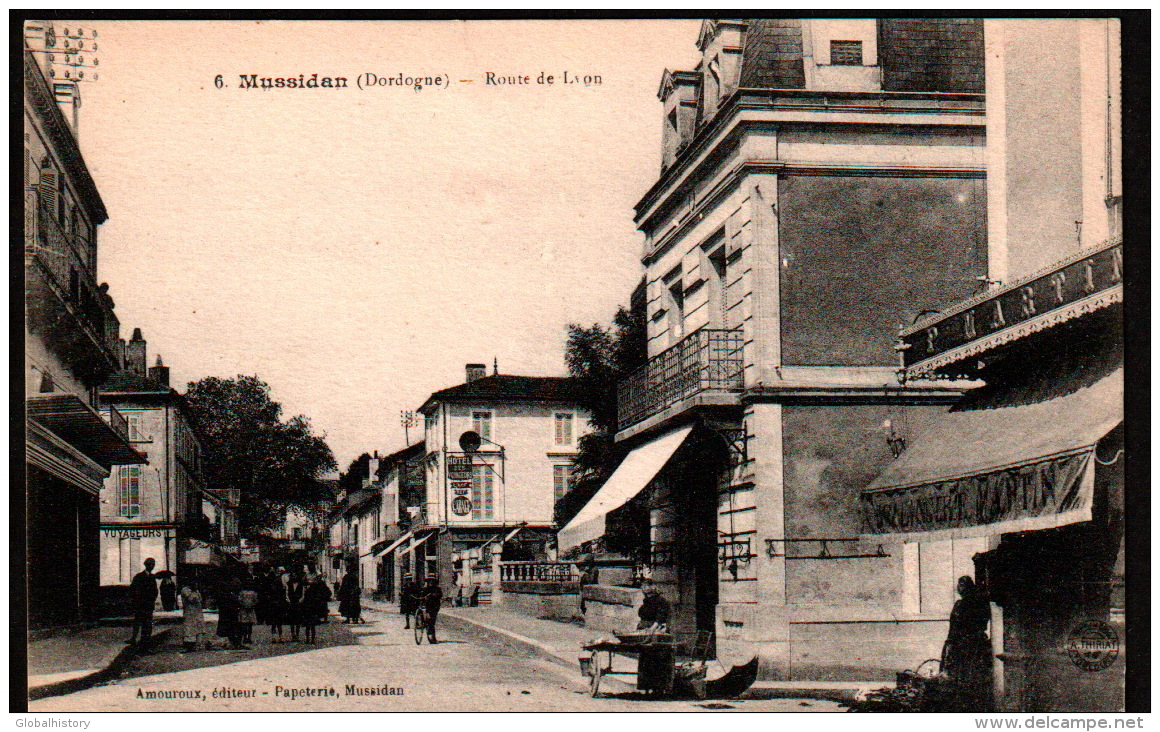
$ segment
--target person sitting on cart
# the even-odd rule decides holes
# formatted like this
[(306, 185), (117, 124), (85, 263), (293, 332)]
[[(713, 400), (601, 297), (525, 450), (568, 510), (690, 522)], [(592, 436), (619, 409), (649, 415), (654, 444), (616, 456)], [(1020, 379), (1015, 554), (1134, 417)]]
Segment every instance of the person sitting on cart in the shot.
[[(639, 653), (637, 680), (637, 689), (651, 695), (663, 695), (671, 691), (674, 671), (673, 649), (668, 643), (643, 649)], [(660, 593), (654, 584), (649, 583), (644, 586), (644, 599), (638, 611), (639, 622), (636, 629), (654, 635), (667, 633), (671, 612), (671, 605)]]
[(428, 639), (431, 644), (437, 643), (436, 634), (436, 620), (443, 601), (443, 592), (435, 575), (427, 577), (426, 585), (422, 592), (422, 601), (427, 617), (427, 631)]

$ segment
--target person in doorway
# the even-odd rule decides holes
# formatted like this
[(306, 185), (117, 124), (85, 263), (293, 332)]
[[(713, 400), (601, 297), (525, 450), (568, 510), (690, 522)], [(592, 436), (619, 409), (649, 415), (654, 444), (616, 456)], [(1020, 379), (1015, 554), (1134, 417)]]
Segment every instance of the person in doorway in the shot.
[[(639, 656), (637, 689), (653, 696), (666, 694), (671, 690), (673, 679), (673, 650), (671, 645), (659, 644), (654, 647), (642, 649)], [(671, 612), (671, 606), (654, 584), (646, 583), (644, 587), (644, 597), (638, 612), (637, 630), (646, 633), (656, 640), (656, 636), (667, 634)]]
[(414, 615), (419, 606), (421, 593), (414, 580), (410, 575), (406, 575), (403, 579), (400, 597), (400, 613), (404, 615), (405, 619), (405, 629), (409, 629), (412, 616)]
[(131, 582), (129, 589), (129, 596), (133, 620), (131, 636), (127, 643), (132, 644), (137, 642), (139, 633), (141, 647), (145, 647), (152, 634), (154, 607), (159, 593), (156, 581), (152, 572), (156, 562), (152, 557), (144, 560), (144, 570), (135, 575)]
[(990, 605), (983, 593), (979, 591), (971, 577), (964, 575), (958, 579), (957, 588), (960, 599), (955, 602), (950, 615), (948, 635), (943, 647), (941, 662), (941, 671), (954, 687), (957, 701), (963, 705), (962, 711), (987, 711), (991, 705), (990, 689), (992, 668), (992, 652), (987, 630), (990, 620)]
[(159, 584), (159, 593), (162, 609), (168, 613), (177, 609), (177, 586), (172, 573), (168, 572), (164, 572)]
[(313, 645), (316, 641), (316, 628), (320, 617), (325, 618), (329, 615), (329, 601), (331, 597), (330, 589), (320, 574), (314, 574), (310, 579), (304, 591), (303, 609), (305, 636), (305, 641)]
[(203, 598), (197, 584), (191, 581), (184, 584), (181, 592), (183, 620), (183, 653), (198, 650), (204, 647), (206, 632), (203, 610)]
[(427, 578), (426, 585), (422, 593), (422, 603), (427, 615), (427, 637), (431, 644), (437, 644), (436, 631), (436, 623), (439, 611), (442, 605), (443, 597), (443, 591), (438, 582), (438, 578), (433, 575)]

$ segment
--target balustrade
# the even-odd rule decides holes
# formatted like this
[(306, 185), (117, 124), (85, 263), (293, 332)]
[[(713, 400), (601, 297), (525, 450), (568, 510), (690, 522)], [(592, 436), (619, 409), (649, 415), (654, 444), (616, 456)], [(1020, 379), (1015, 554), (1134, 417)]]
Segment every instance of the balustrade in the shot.
[(623, 429), (661, 412), (682, 400), (707, 391), (738, 392), (743, 386), (743, 336), (740, 330), (699, 329), (672, 347), (649, 359), (646, 364), (619, 384), (617, 399), (619, 429)]

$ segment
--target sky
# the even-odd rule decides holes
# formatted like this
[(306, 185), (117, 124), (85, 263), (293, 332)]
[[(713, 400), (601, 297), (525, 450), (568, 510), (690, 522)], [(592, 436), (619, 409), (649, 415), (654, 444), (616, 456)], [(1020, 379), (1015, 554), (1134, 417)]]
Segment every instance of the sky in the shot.
[[(99, 230), (98, 278), (109, 283), (125, 339), (139, 326), (148, 342), (149, 363), (160, 353), (178, 390), (201, 377), (256, 374), (270, 385), (286, 416), (302, 414), (327, 438), (341, 469), (362, 452), (390, 452), (405, 446), (399, 411), (417, 409), (431, 392), (462, 382), (466, 362), (498, 363), (501, 374), (563, 375), (567, 323), (607, 323), (639, 279), (642, 237), (633, 224), (633, 206), (659, 175), (662, 110), (656, 94), (664, 70), (694, 67), (699, 21), (617, 21), (177, 22), (95, 21), (79, 24), (98, 31), (99, 80), (83, 85), (79, 129), (82, 150), (111, 217)], [(348, 78), (349, 89), (239, 89), (239, 75), (298, 78), (298, 74)], [(387, 77), (443, 77), (444, 86), (355, 88), (367, 73)], [(487, 73), (528, 78), (529, 84), (487, 84)], [(556, 78), (553, 85), (535, 83), (542, 73)], [(564, 85), (563, 72), (582, 81)]]

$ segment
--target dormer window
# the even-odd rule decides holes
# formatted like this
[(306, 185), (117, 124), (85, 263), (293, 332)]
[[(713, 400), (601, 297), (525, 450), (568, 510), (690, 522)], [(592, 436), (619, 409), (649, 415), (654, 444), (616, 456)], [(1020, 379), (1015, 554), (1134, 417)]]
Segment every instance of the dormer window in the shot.
[(863, 65), (863, 56), (862, 41), (858, 40), (830, 40), (830, 61), (831, 65), (849, 66), (859, 66)]

